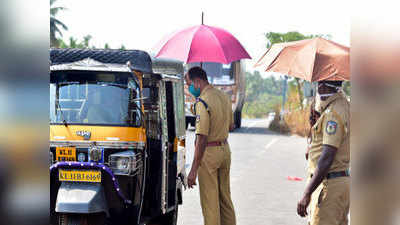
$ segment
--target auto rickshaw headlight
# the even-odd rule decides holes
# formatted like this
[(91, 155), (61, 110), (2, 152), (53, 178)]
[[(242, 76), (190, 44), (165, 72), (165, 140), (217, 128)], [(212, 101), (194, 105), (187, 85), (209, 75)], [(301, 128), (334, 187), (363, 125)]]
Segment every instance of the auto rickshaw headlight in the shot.
[(129, 175), (133, 173), (136, 169), (136, 164), (137, 166), (136, 159), (136, 154), (132, 151), (123, 151), (125, 152), (116, 153), (109, 156), (109, 161), (110, 167), (115, 175)]

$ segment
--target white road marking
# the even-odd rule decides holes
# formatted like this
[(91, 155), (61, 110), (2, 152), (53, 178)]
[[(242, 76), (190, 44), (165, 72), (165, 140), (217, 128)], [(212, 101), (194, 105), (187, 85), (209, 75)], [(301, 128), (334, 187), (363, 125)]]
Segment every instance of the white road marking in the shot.
[(276, 142), (278, 141), (278, 138), (275, 138), (269, 142), (265, 147), (265, 151), (266, 150), (270, 147)]
[(263, 155), (266, 151), (268, 149), (275, 143), (278, 141), (278, 138), (275, 138), (269, 142), (265, 147), (265, 148), (259, 151), (259, 155)]

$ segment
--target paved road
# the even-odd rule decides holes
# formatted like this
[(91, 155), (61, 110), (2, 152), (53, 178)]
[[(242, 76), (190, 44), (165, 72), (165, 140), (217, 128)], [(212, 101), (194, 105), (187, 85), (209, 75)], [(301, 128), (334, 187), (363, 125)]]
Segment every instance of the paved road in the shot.
[[(267, 129), (269, 120), (242, 120), (242, 128), (237, 130), (230, 134), (229, 141), (232, 153), (231, 178), (231, 185), (232, 197), (235, 207), (238, 225), (289, 225), (306, 224), (306, 220), (297, 216), (296, 211), (296, 204), (302, 193), (305, 185), (305, 181), (291, 181), (286, 178), (289, 176), (296, 176), (305, 179), (306, 163), (304, 159), (304, 152), (306, 145), (305, 139), (295, 136), (290, 136), (280, 135), (272, 132)], [(183, 195), (183, 200), (184, 204), (180, 207), (179, 212), (178, 225), (203, 225), (199, 196), (198, 187), (194, 189), (186, 190)], [(194, 149), (193, 145), (194, 137), (194, 132), (189, 130), (187, 134), (187, 174), (189, 171), (193, 157)]]

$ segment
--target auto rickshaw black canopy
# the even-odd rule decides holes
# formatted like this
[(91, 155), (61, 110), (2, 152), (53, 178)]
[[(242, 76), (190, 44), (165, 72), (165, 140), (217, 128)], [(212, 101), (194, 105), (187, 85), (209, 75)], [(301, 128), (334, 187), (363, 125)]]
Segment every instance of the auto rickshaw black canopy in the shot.
[(137, 70), (146, 73), (153, 73), (152, 68), (152, 60), (150, 56), (147, 52), (138, 50), (125, 50), (103, 49), (78, 49), (70, 48), (68, 49), (50, 49), (50, 59), (51, 65), (55, 65), (71, 63), (83, 60), (89, 58), (105, 64), (118, 64), (125, 65), (129, 62), (129, 67), (133, 70)]

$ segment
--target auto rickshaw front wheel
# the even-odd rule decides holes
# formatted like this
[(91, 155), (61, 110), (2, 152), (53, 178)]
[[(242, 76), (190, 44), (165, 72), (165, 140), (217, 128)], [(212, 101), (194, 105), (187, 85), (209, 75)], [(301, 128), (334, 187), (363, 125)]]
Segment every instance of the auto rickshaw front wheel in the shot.
[(106, 225), (106, 217), (104, 213), (99, 213), (95, 214), (59, 214), (59, 225)]

